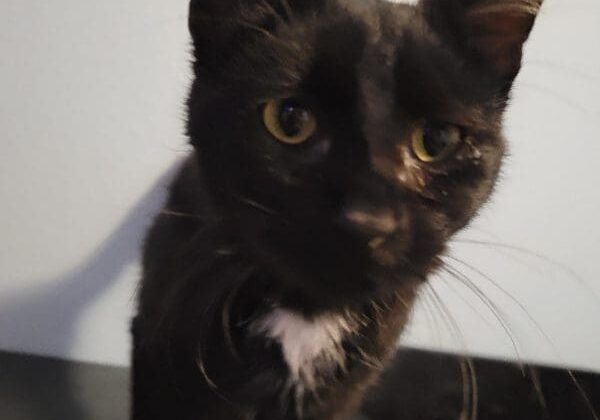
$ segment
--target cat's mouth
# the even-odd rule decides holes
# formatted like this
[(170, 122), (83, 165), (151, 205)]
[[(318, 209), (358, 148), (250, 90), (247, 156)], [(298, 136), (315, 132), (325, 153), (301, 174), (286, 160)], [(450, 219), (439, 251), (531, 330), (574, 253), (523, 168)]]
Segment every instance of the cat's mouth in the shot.
[(398, 264), (399, 260), (399, 256), (391, 250), (390, 241), (384, 237), (378, 236), (380, 237), (376, 237), (369, 242), (369, 247), (371, 251), (371, 254), (377, 263), (385, 267), (392, 267)]

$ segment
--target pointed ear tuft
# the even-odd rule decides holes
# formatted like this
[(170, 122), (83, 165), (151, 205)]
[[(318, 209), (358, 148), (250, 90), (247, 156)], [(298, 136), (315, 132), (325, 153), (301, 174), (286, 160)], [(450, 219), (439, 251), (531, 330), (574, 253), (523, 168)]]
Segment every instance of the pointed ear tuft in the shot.
[(518, 73), (521, 65), (523, 43), (527, 40), (543, 0), (423, 0), (422, 5), (426, 18), (435, 30), (451, 40), (455, 47), (478, 65), (492, 72), (496, 76), (511, 82)]

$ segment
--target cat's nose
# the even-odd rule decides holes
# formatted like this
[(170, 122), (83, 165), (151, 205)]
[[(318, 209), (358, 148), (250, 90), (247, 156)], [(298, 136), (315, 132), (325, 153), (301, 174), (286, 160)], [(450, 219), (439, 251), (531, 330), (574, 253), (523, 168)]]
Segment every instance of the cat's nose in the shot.
[(342, 224), (345, 228), (367, 236), (383, 236), (392, 234), (398, 229), (399, 223), (398, 217), (393, 210), (387, 207), (374, 205), (366, 202), (352, 202), (345, 205), (341, 213)]

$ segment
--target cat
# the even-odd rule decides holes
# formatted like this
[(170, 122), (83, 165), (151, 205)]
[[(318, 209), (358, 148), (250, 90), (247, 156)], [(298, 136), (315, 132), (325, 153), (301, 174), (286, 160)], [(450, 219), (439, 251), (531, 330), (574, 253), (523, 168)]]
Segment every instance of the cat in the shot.
[(339, 420), (350, 417), (392, 356), (420, 286), (438, 267), (447, 242), (473, 219), (494, 188), (506, 149), (501, 125), (514, 79), (520, 70), (523, 46), (533, 26), (542, 0), (423, 0), (415, 6), (376, 0), (191, 0), (189, 22), (193, 46), (193, 82), (188, 101), (188, 133), (193, 150), (171, 187), (169, 200), (146, 237), (137, 317), (133, 321), (133, 419)]

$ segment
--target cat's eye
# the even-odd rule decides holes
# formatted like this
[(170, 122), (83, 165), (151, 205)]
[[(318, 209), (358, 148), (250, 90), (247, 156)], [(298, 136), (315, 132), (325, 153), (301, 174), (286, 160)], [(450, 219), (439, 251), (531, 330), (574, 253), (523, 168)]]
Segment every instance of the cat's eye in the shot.
[(447, 158), (456, 151), (462, 142), (462, 135), (461, 131), (458, 127), (450, 125), (430, 125), (426, 124), (415, 129), (412, 134), (411, 145), (414, 155), (421, 161), (425, 163), (434, 163), (442, 161)]
[(317, 120), (315, 115), (309, 108), (298, 101), (293, 99), (285, 99), (283, 100), (270, 100), (264, 106), (262, 114), (265, 127), (274, 138), (283, 143), (293, 145), (297, 145), (306, 142), (315, 132), (317, 128)]

